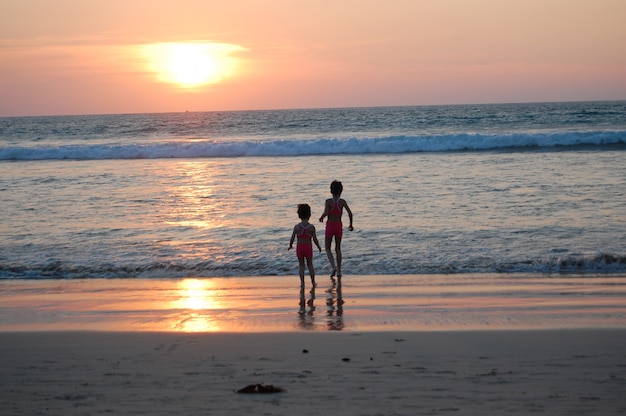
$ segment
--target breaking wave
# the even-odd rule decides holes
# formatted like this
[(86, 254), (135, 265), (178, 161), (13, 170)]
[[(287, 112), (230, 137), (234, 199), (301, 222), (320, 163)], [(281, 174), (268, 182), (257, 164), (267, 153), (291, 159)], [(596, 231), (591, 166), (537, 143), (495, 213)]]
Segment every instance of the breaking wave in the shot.
[(582, 146), (597, 148), (621, 146), (626, 145), (626, 131), (598, 131), (587, 132), (530, 133), (501, 135), (465, 134), (422, 136), (398, 136), (350, 138), (287, 139), (275, 140), (230, 140), (226, 141), (208, 140), (197, 140), (171, 141), (151, 143), (66, 145), (33, 147), (21, 147), (17, 146), (0, 148), (0, 160), (30, 161), (37, 160), (65, 160), (140, 159), (185, 158), (271, 157), (319, 155), (366, 154), (396, 154), (422, 152), (440, 152), (514, 150), (548, 150), (560, 148), (569, 149)]
[[(40, 265), (16, 265), (0, 264), (0, 279), (55, 279), (78, 278), (163, 278), (253, 276), (294, 276), (298, 273), (294, 268), (292, 262), (283, 263), (268, 259), (261, 259), (251, 262), (239, 259), (237, 262), (229, 263), (206, 262), (188, 263), (178, 261), (149, 263), (138, 265), (101, 264), (87, 265), (79, 265), (68, 262), (56, 261)], [(542, 260), (525, 260), (501, 262), (486, 260), (471, 261), (460, 263), (455, 262), (444, 264), (411, 263), (404, 260), (363, 263), (350, 265), (350, 274), (357, 275), (416, 274), (511, 273), (572, 274), (626, 274), (626, 256), (609, 253), (599, 253), (591, 256), (579, 256), (573, 255)]]

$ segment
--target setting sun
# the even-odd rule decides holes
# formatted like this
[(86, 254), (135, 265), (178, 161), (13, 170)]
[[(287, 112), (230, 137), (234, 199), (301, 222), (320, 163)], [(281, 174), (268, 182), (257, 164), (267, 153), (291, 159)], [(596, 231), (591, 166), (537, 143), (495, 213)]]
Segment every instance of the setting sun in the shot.
[(162, 43), (142, 45), (142, 53), (147, 60), (149, 69), (157, 74), (159, 81), (174, 84), (182, 88), (194, 88), (217, 83), (236, 74), (240, 59), (232, 55), (236, 52), (245, 51), (243, 47), (236, 45), (220, 43), (192, 42), (177, 42), (175, 43)]

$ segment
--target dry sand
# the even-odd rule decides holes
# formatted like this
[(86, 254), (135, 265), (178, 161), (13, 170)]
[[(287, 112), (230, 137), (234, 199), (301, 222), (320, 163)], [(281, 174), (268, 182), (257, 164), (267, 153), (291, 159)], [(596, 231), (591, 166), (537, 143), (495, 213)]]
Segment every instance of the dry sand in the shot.
[[(613, 329), (594, 330), (430, 332), (309, 332), (251, 333), (51, 332), (0, 332), (0, 415), (10, 415), (323, 415), (505, 415), (509, 414), (588, 415), (613, 415), (626, 413), (626, 330)], [(235, 391), (251, 384), (273, 385), (286, 391), (272, 394), (242, 394)]]

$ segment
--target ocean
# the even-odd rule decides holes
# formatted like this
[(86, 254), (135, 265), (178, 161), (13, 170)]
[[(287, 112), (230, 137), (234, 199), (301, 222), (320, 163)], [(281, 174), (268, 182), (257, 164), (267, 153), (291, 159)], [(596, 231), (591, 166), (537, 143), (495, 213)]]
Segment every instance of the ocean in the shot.
[[(606, 275), (626, 273), (626, 101), (324, 109), (0, 118), (0, 279), (143, 278), (258, 276), (298, 276), (294, 251), (287, 251), (291, 230), (298, 221), (296, 210), (298, 203), (310, 203), (322, 246), (324, 224), (318, 223), (332, 179), (343, 181), (343, 196), (354, 213), (354, 231), (343, 231), (343, 275), (375, 275), (497, 273)], [(331, 272), (323, 252), (314, 258), (319, 275)]]
[[(353, 330), (426, 330), (626, 327), (626, 101), (362, 108), (0, 118), (0, 331), (46, 330), (215, 331)], [(322, 245), (325, 225), (317, 222), (334, 179), (344, 183), (344, 197), (354, 214), (354, 231), (343, 230), (343, 281), (330, 281), (330, 266), (324, 252), (314, 254), (319, 289), (300, 291), (296, 253), (287, 250), (299, 203), (309, 203)]]

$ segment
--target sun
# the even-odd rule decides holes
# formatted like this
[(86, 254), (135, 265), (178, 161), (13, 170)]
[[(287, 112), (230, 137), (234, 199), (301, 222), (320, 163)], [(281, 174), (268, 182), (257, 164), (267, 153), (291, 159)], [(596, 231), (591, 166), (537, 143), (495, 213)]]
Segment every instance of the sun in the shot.
[(246, 50), (242, 46), (222, 43), (196, 42), (168, 42), (142, 45), (142, 53), (148, 64), (148, 69), (156, 74), (159, 81), (176, 85), (182, 88), (196, 88), (217, 83), (236, 74), (239, 66), (240, 60), (234, 53)]

